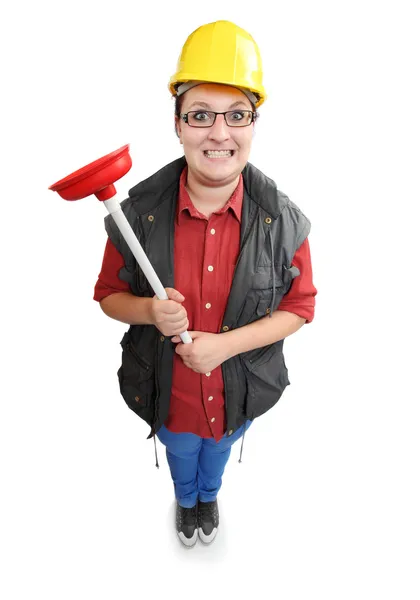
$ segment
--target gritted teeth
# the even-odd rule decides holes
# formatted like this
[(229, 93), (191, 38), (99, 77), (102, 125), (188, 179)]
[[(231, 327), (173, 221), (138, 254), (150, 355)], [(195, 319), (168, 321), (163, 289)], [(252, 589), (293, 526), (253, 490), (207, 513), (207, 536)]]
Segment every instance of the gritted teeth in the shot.
[(205, 155), (210, 156), (232, 156), (234, 152), (233, 150), (205, 150), (204, 153)]

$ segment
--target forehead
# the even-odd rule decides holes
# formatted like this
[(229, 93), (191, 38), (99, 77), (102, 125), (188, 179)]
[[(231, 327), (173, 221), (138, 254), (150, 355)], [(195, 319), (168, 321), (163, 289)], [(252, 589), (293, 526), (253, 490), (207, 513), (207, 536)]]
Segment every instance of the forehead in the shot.
[(202, 84), (189, 89), (183, 96), (183, 109), (186, 111), (196, 107), (211, 110), (228, 110), (231, 108), (237, 108), (252, 109), (252, 105), (246, 95), (238, 89), (230, 86), (215, 84)]

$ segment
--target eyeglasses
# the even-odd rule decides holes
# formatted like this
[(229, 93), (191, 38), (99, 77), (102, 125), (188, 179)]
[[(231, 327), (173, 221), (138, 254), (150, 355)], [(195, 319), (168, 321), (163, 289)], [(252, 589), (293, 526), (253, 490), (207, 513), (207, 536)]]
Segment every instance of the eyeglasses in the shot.
[(243, 127), (248, 126), (257, 119), (259, 113), (255, 111), (245, 110), (239, 110), (223, 112), (204, 111), (191, 111), (180, 115), (184, 122), (193, 127), (210, 127), (213, 125), (218, 114), (223, 114), (226, 124), (231, 127)]

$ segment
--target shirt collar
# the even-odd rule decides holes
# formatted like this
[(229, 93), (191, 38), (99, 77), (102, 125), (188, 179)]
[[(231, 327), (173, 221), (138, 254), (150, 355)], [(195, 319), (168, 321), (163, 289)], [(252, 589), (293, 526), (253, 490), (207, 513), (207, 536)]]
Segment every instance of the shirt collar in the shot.
[[(188, 168), (186, 165), (181, 174), (179, 182), (179, 190), (177, 216), (178, 225), (180, 222), (180, 216), (183, 211), (188, 211), (191, 217), (202, 218), (204, 217), (202, 216), (193, 204), (187, 191), (186, 186)], [(230, 208), (233, 212), (239, 223), (241, 223), (241, 218), (243, 199), (243, 177), (241, 172), (238, 184), (228, 201), (223, 207), (213, 214), (222, 214)]]

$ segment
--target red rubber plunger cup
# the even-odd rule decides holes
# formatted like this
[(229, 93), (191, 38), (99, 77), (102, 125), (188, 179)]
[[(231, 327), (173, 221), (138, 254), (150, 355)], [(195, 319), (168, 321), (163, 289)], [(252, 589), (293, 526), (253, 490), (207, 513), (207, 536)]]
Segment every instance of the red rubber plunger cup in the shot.
[(52, 191), (56, 191), (63, 199), (72, 201), (81, 199), (93, 194), (101, 201), (107, 200), (116, 194), (114, 182), (123, 177), (130, 169), (132, 165), (132, 161), (129, 152), (129, 145), (126, 145), (87, 165), (71, 174), (49, 187)]

